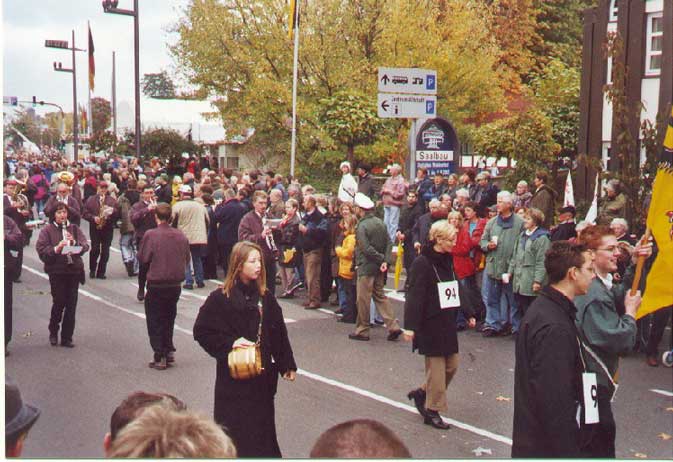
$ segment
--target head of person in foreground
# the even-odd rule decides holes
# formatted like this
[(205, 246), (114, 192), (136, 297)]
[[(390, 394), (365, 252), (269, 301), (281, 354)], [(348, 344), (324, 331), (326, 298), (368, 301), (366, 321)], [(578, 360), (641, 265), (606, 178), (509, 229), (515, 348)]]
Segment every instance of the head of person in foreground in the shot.
[(411, 458), (411, 453), (402, 441), (387, 427), (378, 421), (367, 419), (358, 419), (345, 422), (332, 427), (323, 433), (317, 440), (310, 453), (310, 458)]

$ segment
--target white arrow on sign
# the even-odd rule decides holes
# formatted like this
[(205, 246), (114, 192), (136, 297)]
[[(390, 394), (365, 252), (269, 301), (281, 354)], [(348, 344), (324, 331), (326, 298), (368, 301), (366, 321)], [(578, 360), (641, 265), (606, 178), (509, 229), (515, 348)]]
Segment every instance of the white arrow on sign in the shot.
[(411, 95), (407, 94), (397, 94), (379, 93), (377, 102), (378, 116), (382, 118), (432, 118), (436, 117), (436, 96)]
[(436, 95), (437, 91), (437, 72), (432, 70), (413, 68), (394, 68), (380, 67), (378, 70), (378, 91), (383, 92), (406, 93), (413, 94)]

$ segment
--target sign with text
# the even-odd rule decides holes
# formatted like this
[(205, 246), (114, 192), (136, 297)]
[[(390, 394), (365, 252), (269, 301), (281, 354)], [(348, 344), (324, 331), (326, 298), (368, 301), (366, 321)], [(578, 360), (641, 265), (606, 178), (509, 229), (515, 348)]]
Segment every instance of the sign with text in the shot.
[(415, 95), (378, 93), (377, 111), (380, 118), (434, 118), (436, 115), (436, 96), (429, 96)]
[(415, 163), (416, 169), (421, 168), (426, 168), (430, 176), (440, 173), (443, 175), (448, 175), (454, 171), (454, 153), (459, 151), (460, 147), (456, 132), (450, 123), (446, 119), (440, 118), (434, 118), (426, 121), (417, 132), (416, 141)]
[(437, 95), (437, 75), (436, 71), (432, 70), (413, 68), (396, 68), (380, 67), (378, 70), (378, 91), (383, 92), (413, 94), (432, 95)]

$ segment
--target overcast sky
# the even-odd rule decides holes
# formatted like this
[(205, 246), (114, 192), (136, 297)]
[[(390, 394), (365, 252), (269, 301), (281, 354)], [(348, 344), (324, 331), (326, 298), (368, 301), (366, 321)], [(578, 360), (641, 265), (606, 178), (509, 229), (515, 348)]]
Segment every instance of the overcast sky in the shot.
[[(72, 74), (53, 71), (53, 62), (58, 61), (70, 69), (72, 60), (70, 51), (46, 48), (43, 41), (50, 39), (71, 41), (71, 32), (74, 28), (77, 48), (88, 48), (87, 21), (90, 22), (94, 42), (96, 73), (94, 95), (111, 100), (112, 51), (116, 51), (117, 87), (117, 106), (134, 107), (133, 65), (133, 17), (103, 13), (101, 0), (0, 0), (2, 4), (3, 42), (3, 96), (16, 96), (21, 100), (30, 100), (34, 94), (38, 99), (61, 105), (66, 112), (72, 111)], [(140, 75), (173, 69), (167, 45), (176, 41), (176, 35), (167, 31), (181, 15), (189, 0), (140, 0)], [(77, 76), (78, 104), (86, 104), (88, 88), (88, 53), (77, 52)], [(141, 117), (143, 122), (165, 118), (165, 107), (145, 99), (141, 105)], [(133, 0), (119, 0), (119, 8), (133, 9)], [(37, 111), (42, 114), (51, 110), (37, 107)]]

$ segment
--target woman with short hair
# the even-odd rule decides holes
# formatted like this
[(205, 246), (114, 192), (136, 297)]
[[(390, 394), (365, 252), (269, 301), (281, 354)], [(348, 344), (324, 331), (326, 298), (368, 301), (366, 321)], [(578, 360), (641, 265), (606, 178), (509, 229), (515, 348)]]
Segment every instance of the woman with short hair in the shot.
[[(242, 240), (233, 247), (224, 284), (211, 293), (199, 311), (193, 330), (194, 338), (206, 352), (217, 360), (217, 373), (215, 387), (214, 418), (217, 423), (225, 427), (235, 443), (239, 457), (282, 457), (276, 434), (274, 401), (279, 375), (290, 381), (294, 381), (297, 369), (281, 309), (272, 292), (266, 287), (266, 272), (261, 247), (251, 242)], [(262, 372), (258, 375), (247, 379), (235, 378), (228, 367), (228, 355), (233, 349), (253, 346), (258, 340), (261, 351)]]

